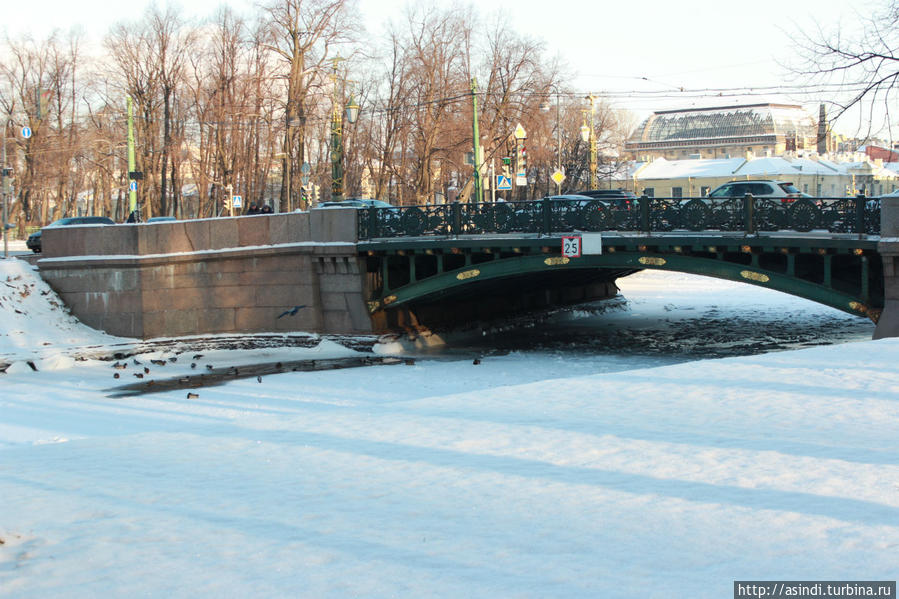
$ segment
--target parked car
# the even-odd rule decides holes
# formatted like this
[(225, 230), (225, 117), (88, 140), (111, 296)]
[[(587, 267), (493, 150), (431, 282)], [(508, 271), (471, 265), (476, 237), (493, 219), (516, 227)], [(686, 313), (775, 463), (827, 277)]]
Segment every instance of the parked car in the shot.
[(42, 252), (42, 231), (47, 228), (76, 225), (96, 224), (105, 225), (114, 225), (115, 223), (111, 218), (99, 216), (86, 216), (84, 217), (70, 217), (57, 220), (38, 231), (30, 235), (26, 241), (26, 247), (36, 253)]
[(718, 199), (741, 198), (750, 193), (755, 198), (779, 198), (784, 203), (791, 203), (803, 196), (802, 192), (790, 182), (771, 180), (746, 180), (744, 181), (733, 181), (721, 185), (711, 191), (707, 197), (713, 200)]
[(379, 200), (367, 198), (350, 198), (342, 201), (327, 201), (319, 203), (316, 207), (342, 207), (365, 208), (393, 208), (393, 206), (386, 202)]
[(600, 189), (581, 191), (577, 194), (597, 199), (603, 200), (607, 203), (621, 209), (629, 210), (635, 208), (638, 198), (634, 192), (618, 188), (620, 189)]
[(158, 222), (177, 221), (176, 217), (172, 216), (155, 216), (150, 218), (145, 222), (150, 223)]

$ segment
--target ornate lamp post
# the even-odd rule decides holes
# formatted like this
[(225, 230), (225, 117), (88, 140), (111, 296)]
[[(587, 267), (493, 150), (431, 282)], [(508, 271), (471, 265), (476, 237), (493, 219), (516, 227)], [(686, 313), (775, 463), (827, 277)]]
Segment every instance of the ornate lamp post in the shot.
[[(585, 98), (590, 102), (590, 109), (583, 109), (584, 117), (584, 123), (581, 128), (581, 137), (585, 142), (589, 142), (590, 152), (590, 188), (595, 189), (597, 185), (596, 175), (597, 167), (597, 151), (594, 118), (594, 106), (595, 96), (591, 94)], [(589, 126), (587, 115), (589, 111)]]
[(355, 123), (358, 117), (359, 107), (352, 95), (344, 106), (343, 99), (347, 79), (338, 77), (338, 64), (341, 58), (335, 58), (333, 72), (331, 76), (333, 93), (332, 106), (331, 133), (331, 150), (332, 178), (331, 201), (340, 201), (344, 200), (344, 169), (343, 160), (344, 154), (342, 121), (344, 117), (349, 124)]

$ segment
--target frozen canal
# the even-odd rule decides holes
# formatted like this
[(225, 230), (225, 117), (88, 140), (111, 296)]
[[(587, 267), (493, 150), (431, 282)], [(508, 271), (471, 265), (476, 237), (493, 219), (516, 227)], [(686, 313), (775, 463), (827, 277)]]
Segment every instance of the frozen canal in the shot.
[[(561, 313), (534, 327), (494, 332), (473, 342), (426, 354), (414, 364), (250, 377), (192, 390), (172, 389), (126, 397), (114, 394), (116, 386), (262, 362), (360, 356), (357, 352), (327, 340), (305, 347), (175, 353), (166, 347), (113, 363), (71, 358), (71, 347), (115, 348), (126, 342), (85, 328), (60, 311), (51, 292), (27, 269), (0, 262), (0, 354), (11, 364), (0, 378), (0, 597), (515, 597), (519, 598), (730, 597), (734, 580), (894, 580), (899, 531), (899, 375), (899, 340), (868, 341), (874, 326), (864, 320), (751, 286), (650, 272), (620, 282), (628, 302), (603, 310)], [(397, 351), (397, 343), (381, 343), (378, 353)]]

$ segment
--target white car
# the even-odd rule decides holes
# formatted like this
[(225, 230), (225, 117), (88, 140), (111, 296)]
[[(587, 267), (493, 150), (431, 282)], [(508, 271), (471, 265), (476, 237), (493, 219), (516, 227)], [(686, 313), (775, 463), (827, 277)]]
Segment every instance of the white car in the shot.
[(783, 203), (791, 203), (802, 197), (802, 192), (790, 182), (771, 180), (745, 180), (741, 181), (732, 181), (721, 185), (711, 191), (707, 197), (711, 199), (741, 198), (749, 194), (756, 198), (780, 198)]

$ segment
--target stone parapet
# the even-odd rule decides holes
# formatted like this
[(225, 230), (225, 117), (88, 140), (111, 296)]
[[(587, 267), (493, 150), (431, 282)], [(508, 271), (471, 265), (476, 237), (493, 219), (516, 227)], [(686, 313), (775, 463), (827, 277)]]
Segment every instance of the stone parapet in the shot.
[(111, 334), (147, 338), (194, 334), (304, 331), (330, 333), (369, 333), (373, 328), (367, 312), (364, 267), (360, 266), (355, 243), (356, 211), (350, 208), (299, 213), (109, 226), (64, 227), (44, 230), (44, 257), (38, 262), (41, 274), (82, 322)]

